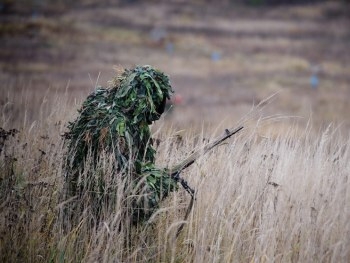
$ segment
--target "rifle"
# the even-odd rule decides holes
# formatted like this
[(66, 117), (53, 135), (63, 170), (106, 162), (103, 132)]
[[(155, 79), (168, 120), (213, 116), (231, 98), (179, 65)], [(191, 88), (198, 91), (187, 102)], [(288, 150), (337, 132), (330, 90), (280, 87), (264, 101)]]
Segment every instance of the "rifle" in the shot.
[(188, 185), (186, 181), (179, 176), (182, 171), (187, 168), (195, 162), (198, 158), (206, 153), (223, 142), (224, 141), (229, 138), (243, 129), (243, 125), (239, 127), (234, 129), (229, 130), (227, 129), (225, 130), (225, 134), (218, 137), (212, 142), (207, 144), (203, 148), (196, 151), (180, 163), (174, 166), (168, 170), (168, 174), (176, 180), (181, 183), (181, 184), (187, 192), (189, 192), (192, 197), (193, 197), (195, 191)]
[[(191, 196), (191, 201), (187, 209), (184, 219), (186, 221), (190, 212), (192, 209), (195, 198), (194, 196), (195, 190), (191, 188), (188, 184), (184, 179), (180, 177), (180, 173), (185, 169), (191, 165), (201, 156), (220, 144), (227, 139), (236, 134), (243, 129), (243, 125), (239, 127), (231, 130), (226, 129), (225, 134), (218, 137), (212, 142), (205, 145), (203, 148), (196, 151), (180, 163), (167, 170), (168, 174), (172, 177), (178, 182), (180, 182), (183, 187)], [(176, 235), (176, 239), (184, 227), (185, 223), (184, 222), (179, 225)]]

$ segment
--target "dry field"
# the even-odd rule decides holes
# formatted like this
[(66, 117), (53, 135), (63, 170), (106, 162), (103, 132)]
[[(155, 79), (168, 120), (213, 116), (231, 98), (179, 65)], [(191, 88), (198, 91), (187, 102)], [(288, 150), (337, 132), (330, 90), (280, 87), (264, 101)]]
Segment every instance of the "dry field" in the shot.
[[(349, 138), (350, 56), (348, 50), (350, 38), (348, 6), (339, 2), (326, 2), (319, 5), (260, 8), (226, 5), (182, 4), (177, 1), (143, 3), (129, 5), (105, 4), (96, 5), (84, 0), (80, 6), (43, 10), (29, 16), (25, 8), (0, 17), (0, 95), (0, 262), (350, 262), (350, 159)], [(166, 72), (170, 77), (176, 92), (182, 95), (184, 101), (151, 128), (160, 142), (157, 151), (157, 164), (161, 167), (168, 167), (182, 160), (229, 127), (243, 125), (243, 131), (198, 160), (182, 174), (196, 190), (196, 200), (188, 219), (184, 221), (184, 215), (191, 198), (182, 189), (170, 196), (150, 221), (137, 227), (126, 227), (118, 211), (122, 203), (105, 204), (103, 218), (91, 228), (92, 216), (87, 208), (77, 227), (67, 229), (60, 213), (66, 204), (62, 197), (62, 158), (65, 153), (62, 138), (68, 121), (73, 120), (82, 99), (98, 85), (105, 85), (114, 74), (113, 65), (127, 67), (137, 64), (151, 64)], [(311, 89), (309, 83), (313, 64), (320, 65), (318, 89)], [(107, 175), (111, 167), (107, 156), (103, 169)], [(175, 238), (178, 225), (186, 223), (179, 237)], [(164, 34), (161, 40), (154, 40), (154, 31)]]
[[(340, 131), (330, 127), (316, 135), (307, 128), (301, 132), (293, 126), (280, 137), (265, 130), (265, 136), (260, 136), (259, 127), (271, 121), (259, 117), (259, 107), (239, 123), (246, 127), (240, 134), (201, 158), (182, 175), (196, 191), (196, 201), (188, 218), (184, 221), (185, 212), (190, 201), (189, 195), (182, 188), (165, 200), (157, 213), (147, 222), (136, 227), (130, 227), (119, 214), (123, 203), (103, 204), (103, 220), (94, 223), (94, 216), (89, 211), (89, 203), (83, 204), (87, 210), (80, 215), (79, 225), (68, 229), (62, 215), (62, 211), (69, 201), (62, 200), (63, 183), (62, 160), (63, 153), (61, 135), (64, 130), (63, 120), (71, 114), (66, 102), (60, 96), (56, 102), (50, 104), (50, 112), (45, 112), (48, 116), (25, 126), (18, 134), (5, 137), (3, 130), (1, 136), (1, 188), (0, 253), (2, 262), (348, 262), (350, 255), (350, 186), (349, 181), (350, 161), (349, 136), (342, 136)], [(157, 164), (161, 167), (169, 167), (187, 157), (192, 149), (200, 148), (208, 140), (212, 140), (211, 134), (203, 127), (202, 133), (188, 131), (183, 134), (166, 126), (167, 120), (159, 120), (161, 129), (153, 131), (159, 140)], [(107, 155), (102, 168), (106, 177), (111, 177), (111, 163)], [(123, 193), (118, 185), (110, 185), (116, 189), (116, 195), (122, 197)], [(179, 237), (175, 237), (178, 228), (183, 222), (185, 225)]]

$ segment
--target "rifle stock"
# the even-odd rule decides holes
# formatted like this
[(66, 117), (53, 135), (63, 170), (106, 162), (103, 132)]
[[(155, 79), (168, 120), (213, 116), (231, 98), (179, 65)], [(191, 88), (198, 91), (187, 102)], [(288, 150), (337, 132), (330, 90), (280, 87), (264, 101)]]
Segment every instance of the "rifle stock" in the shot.
[(174, 176), (178, 175), (181, 171), (185, 169), (194, 163), (198, 158), (217, 146), (221, 143), (235, 134), (236, 134), (241, 130), (243, 129), (243, 126), (230, 130), (226, 129), (225, 134), (218, 137), (212, 142), (207, 144), (203, 148), (196, 151), (184, 160), (178, 164), (168, 169), (168, 173), (172, 176)]

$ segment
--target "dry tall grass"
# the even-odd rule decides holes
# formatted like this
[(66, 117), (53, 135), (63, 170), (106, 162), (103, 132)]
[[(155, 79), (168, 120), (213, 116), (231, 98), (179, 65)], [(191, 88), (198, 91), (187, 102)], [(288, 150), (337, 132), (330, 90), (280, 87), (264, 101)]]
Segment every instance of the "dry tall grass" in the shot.
[[(301, 133), (292, 127), (285, 134), (261, 137), (254, 125), (245, 129), (242, 133), (198, 160), (195, 164), (182, 174), (197, 191), (194, 207), (179, 237), (175, 238), (176, 232), (183, 219), (190, 198), (182, 189), (168, 198), (148, 223), (134, 227), (127, 225), (120, 213), (123, 203), (118, 201), (112, 205), (107, 203), (103, 207), (103, 220), (95, 222), (88, 206), (83, 214), (79, 215), (78, 224), (68, 227), (62, 218), (62, 210), (71, 200), (62, 200), (62, 136), (66, 122), (73, 118), (74, 109), (66, 105), (66, 97), (53, 101), (43, 101), (38, 108), (42, 116), (31, 122), (25, 121), (24, 108), (18, 106), (16, 127), (10, 116), (11, 112), (2, 107), (1, 125), (4, 129), (17, 128), (20, 132), (14, 137), (0, 138), (1, 153), (0, 158), (0, 234), (0, 262), (348, 262), (350, 258), (350, 184), (349, 180), (350, 162), (349, 135), (343, 136), (334, 129), (329, 128), (316, 134), (307, 129)], [(161, 141), (158, 150), (158, 166), (169, 166), (183, 159), (196, 147), (200, 147), (212, 131), (203, 130), (199, 135), (189, 132), (179, 137), (176, 130), (165, 126), (155, 134)], [(107, 155), (101, 166), (113, 186), (124, 183), (117, 180), (109, 172), (110, 162)], [(116, 195), (122, 197), (121, 187), (116, 187)]]

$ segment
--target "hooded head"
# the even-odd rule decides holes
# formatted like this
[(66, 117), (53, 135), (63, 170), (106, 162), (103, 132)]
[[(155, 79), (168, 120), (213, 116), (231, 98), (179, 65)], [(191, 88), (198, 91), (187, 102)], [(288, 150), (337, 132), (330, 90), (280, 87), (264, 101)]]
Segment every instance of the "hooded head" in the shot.
[(122, 111), (131, 118), (133, 123), (137, 123), (145, 120), (149, 124), (156, 120), (158, 120), (163, 112), (164, 112), (166, 100), (169, 99), (173, 91), (168, 78), (164, 73), (147, 65), (145, 66), (138, 66), (132, 69), (127, 69), (119, 76), (116, 79), (114, 99), (120, 104)]

